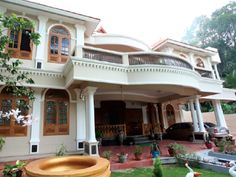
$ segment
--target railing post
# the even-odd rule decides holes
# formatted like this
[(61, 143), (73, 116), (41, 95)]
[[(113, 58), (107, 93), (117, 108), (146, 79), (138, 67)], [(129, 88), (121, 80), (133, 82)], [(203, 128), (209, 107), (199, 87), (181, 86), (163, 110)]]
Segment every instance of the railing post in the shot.
[(128, 66), (129, 66), (129, 58), (128, 54), (124, 54), (123, 56), (122, 54), (122, 61), (123, 65)]

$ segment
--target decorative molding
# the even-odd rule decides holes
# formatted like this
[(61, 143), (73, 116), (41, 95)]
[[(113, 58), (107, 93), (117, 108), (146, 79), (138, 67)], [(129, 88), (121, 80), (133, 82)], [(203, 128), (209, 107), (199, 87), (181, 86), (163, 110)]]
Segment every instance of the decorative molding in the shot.
[[(51, 77), (62, 78), (64, 77), (62, 73), (61, 75), (61, 72), (48, 71), (44, 70), (45, 71), (41, 70), (37, 70), (22, 68), (23, 69), (19, 70), (19, 73), (28, 73), (33, 76), (44, 76)], [(3, 68), (0, 68), (0, 72), (3, 73), (7, 70)]]

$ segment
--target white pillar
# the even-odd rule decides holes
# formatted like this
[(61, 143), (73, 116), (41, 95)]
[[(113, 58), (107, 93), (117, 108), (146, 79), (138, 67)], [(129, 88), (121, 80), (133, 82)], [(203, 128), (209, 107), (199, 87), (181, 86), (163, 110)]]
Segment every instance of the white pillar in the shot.
[(211, 71), (213, 79), (216, 79), (216, 76), (213, 68), (212, 65), (210, 58), (211, 57), (207, 57), (207, 59), (208, 65)]
[(77, 130), (76, 136), (77, 146), (77, 150), (84, 150), (84, 143), (86, 139), (86, 124), (85, 103), (84, 97), (83, 93), (81, 89), (74, 89), (74, 90), (76, 93), (76, 99), (77, 97), (76, 106), (76, 132)]
[(228, 128), (225, 120), (224, 114), (222, 109), (221, 104), (219, 100), (212, 100), (213, 105), (214, 107), (214, 111), (216, 119), (217, 125), (221, 127), (225, 127)]
[(84, 90), (84, 92), (86, 96), (86, 137), (85, 152), (91, 155), (97, 156), (98, 154), (98, 143), (96, 139), (95, 132), (95, 124), (94, 107), (94, 95), (96, 91), (97, 88), (95, 87), (86, 87)]
[(147, 106), (142, 106), (142, 112), (143, 120), (143, 124), (148, 124), (147, 111)]
[(216, 76), (217, 79), (220, 80), (219, 71), (218, 73), (217, 65), (215, 64), (213, 65)]
[(35, 68), (40, 69), (44, 68), (43, 67), (44, 61), (46, 57), (46, 51), (48, 50), (46, 50), (48, 46), (48, 42), (46, 40), (46, 26), (48, 19), (47, 17), (43, 16), (38, 16), (39, 21), (38, 32), (39, 33), (41, 37), (40, 38), (40, 43), (37, 47), (36, 56)]
[(199, 127), (199, 131), (201, 132), (205, 132), (204, 123), (203, 122), (203, 118), (200, 105), (199, 101), (199, 97), (196, 97), (195, 100), (196, 110), (198, 119)]
[(82, 58), (83, 56), (82, 52), (82, 48), (84, 45), (84, 35), (86, 28), (84, 26), (77, 24), (75, 24), (76, 32), (76, 43), (75, 56)]
[(39, 153), (39, 149), (40, 135), (40, 129), (41, 111), (41, 95), (42, 89), (35, 89), (35, 99), (33, 103), (32, 112), (32, 120), (31, 131), (30, 148), (30, 154), (34, 154)]
[(190, 107), (192, 119), (194, 128), (194, 132), (199, 132), (198, 120), (197, 117), (196, 112), (194, 108), (194, 105), (193, 100), (190, 100)]
[(189, 55), (190, 62), (194, 68), (195, 65), (194, 56), (194, 55), (195, 54), (191, 53)]

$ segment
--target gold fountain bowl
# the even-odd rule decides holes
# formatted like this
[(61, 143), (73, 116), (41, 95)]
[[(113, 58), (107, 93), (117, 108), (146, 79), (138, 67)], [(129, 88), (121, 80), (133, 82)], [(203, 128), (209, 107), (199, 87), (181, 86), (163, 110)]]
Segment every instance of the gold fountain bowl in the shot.
[(37, 160), (31, 162), (25, 166), (25, 170), (28, 177), (110, 177), (111, 173), (110, 169), (110, 165), (109, 161), (103, 158), (98, 157), (84, 156), (66, 156), (62, 157), (56, 157), (48, 158)]

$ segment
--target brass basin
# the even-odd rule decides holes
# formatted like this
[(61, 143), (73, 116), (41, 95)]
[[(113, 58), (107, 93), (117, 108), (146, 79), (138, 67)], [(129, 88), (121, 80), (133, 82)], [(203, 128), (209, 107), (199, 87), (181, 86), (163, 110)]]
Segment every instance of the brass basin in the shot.
[(26, 164), (25, 170), (28, 177), (110, 177), (111, 172), (110, 169), (110, 164), (108, 160), (101, 158), (97, 157), (85, 156), (66, 156), (62, 157), (55, 157), (37, 160), (30, 162), (27, 166)]

